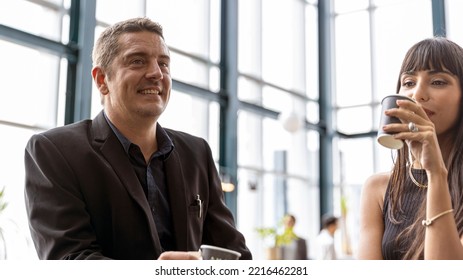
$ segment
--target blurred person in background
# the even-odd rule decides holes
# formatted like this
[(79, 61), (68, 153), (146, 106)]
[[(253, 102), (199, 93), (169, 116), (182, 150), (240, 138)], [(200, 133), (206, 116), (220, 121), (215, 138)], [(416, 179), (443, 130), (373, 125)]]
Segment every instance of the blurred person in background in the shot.
[(337, 258), (336, 250), (335, 245), (335, 240), (334, 236), (338, 228), (338, 218), (331, 215), (327, 214), (322, 217), (322, 225), (321, 230), (315, 240), (315, 259), (320, 260), (336, 260)]
[(294, 215), (286, 214), (283, 220), (284, 231), (282, 235), (287, 240), (283, 241), (281, 248), (282, 259), (287, 260), (304, 260), (308, 259), (308, 252), (307, 243), (305, 239), (300, 237), (294, 233), (294, 227), (296, 223), (296, 219)]

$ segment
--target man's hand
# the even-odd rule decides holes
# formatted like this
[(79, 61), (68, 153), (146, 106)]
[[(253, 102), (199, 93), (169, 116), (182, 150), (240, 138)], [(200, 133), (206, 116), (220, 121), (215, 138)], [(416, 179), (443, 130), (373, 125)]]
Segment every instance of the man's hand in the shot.
[(159, 257), (158, 260), (202, 260), (200, 252), (196, 251), (187, 251), (189, 252), (183, 251), (165, 251), (167, 252), (163, 252)]

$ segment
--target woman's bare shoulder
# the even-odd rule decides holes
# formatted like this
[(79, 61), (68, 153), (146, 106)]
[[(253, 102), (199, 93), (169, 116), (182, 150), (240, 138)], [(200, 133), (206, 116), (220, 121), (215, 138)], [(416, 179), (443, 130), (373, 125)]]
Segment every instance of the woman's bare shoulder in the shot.
[(378, 173), (374, 174), (367, 178), (367, 179), (364, 184), (363, 189), (363, 193), (370, 198), (374, 198), (379, 202), (383, 201), (386, 190), (390, 177), (391, 172), (381, 172), (383, 173)]
[(381, 172), (383, 173), (378, 173), (374, 174), (367, 178), (367, 179), (365, 182), (365, 186), (379, 187), (380, 186), (386, 187), (389, 181), (391, 173), (389, 172)]

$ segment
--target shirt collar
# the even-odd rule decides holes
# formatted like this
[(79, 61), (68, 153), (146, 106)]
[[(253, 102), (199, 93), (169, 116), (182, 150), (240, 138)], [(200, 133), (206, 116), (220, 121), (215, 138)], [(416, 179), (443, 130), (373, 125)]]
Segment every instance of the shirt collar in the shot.
[[(168, 158), (174, 148), (174, 145), (171, 139), (167, 133), (165, 129), (163, 129), (159, 123), (157, 123), (156, 136), (158, 143), (158, 150), (154, 153), (161, 156), (164, 160)], [(130, 146), (135, 144), (125, 137), (109, 119), (103, 110), (103, 113), (107, 122), (124, 148), (124, 151), (128, 154)]]

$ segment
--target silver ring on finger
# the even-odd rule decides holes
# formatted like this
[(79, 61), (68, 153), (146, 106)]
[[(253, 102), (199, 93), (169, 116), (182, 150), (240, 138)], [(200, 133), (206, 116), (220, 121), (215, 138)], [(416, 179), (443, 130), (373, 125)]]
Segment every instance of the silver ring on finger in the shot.
[(418, 132), (419, 130), (415, 123), (414, 122), (410, 122), (408, 125), (409, 131), (412, 132)]

